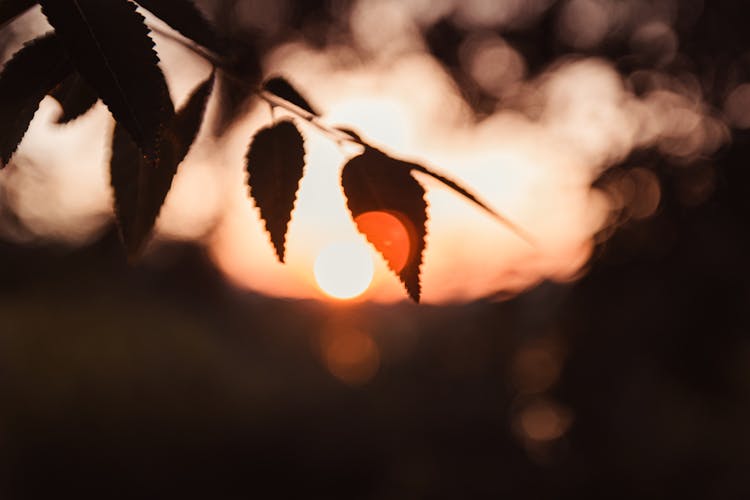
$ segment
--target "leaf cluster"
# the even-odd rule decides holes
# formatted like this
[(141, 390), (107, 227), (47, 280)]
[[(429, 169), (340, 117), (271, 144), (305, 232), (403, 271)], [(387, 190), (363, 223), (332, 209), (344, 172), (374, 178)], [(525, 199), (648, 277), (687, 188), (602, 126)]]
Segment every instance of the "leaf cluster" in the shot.
[[(0, 168), (10, 162), (44, 96), (49, 95), (59, 102), (63, 110), (57, 122), (63, 125), (83, 115), (101, 100), (116, 122), (111, 142), (110, 177), (114, 195), (114, 211), (129, 259), (137, 260), (148, 240), (180, 164), (187, 155), (201, 127), (214, 84), (215, 71), (196, 87), (182, 108), (175, 110), (151, 37), (151, 31), (136, 6), (146, 9), (184, 37), (183, 43), (209, 60), (223, 77), (250, 89), (251, 85), (223, 54), (225, 45), (192, 0), (5, 0), (0, 1), (0, 27), (38, 4), (54, 30), (31, 41), (13, 55), (0, 74)], [(345, 128), (330, 128), (321, 122), (319, 111), (283, 77), (270, 78), (255, 92), (272, 106), (287, 109), (295, 118), (278, 120), (257, 132), (250, 142), (246, 157), (249, 192), (259, 209), (279, 261), (284, 262), (286, 234), (305, 167), (304, 139), (294, 120), (306, 123), (333, 140), (358, 144), (363, 151), (345, 164), (340, 178), (352, 219), (401, 280), (409, 296), (418, 302), (421, 294), (420, 271), (425, 245), (428, 218), (425, 190), (412, 173), (421, 172), (439, 181), (510, 225), (465, 189), (421, 165), (393, 158), (366, 142), (357, 134)], [(394, 215), (408, 235), (408, 254), (405, 262), (397, 261), (385, 240), (359, 217), (374, 211)]]

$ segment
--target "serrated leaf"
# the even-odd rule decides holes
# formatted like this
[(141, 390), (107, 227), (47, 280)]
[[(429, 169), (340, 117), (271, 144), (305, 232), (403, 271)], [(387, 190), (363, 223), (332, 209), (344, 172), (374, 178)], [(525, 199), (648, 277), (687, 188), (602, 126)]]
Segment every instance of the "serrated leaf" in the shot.
[[(409, 295), (415, 302), (419, 302), (421, 293), (420, 268), (426, 243), (427, 204), (424, 197), (425, 191), (419, 182), (412, 177), (410, 164), (397, 160), (374, 148), (367, 147), (362, 154), (349, 160), (343, 169), (341, 179), (342, 186), (347, 199), (347, 205), (358, 228), (383, 256), (391, 269), (398, 275)], [(394, 216), (399, 220), (408, 236), (408, 250), (403, 261), (396, 259), (387, 242), (377, 235), (370, 224), (363, 223), (359, 216), (370, 213), (386, 213)]]
[(282, 121), (258, 132), (253, 138), (246, 157), (249, 176), (248, 182), (250, 193), (259, 209), (279, 260), (284, 263), (286, 233), (304, 169), (304, 139), (291, 121)]
[(25, 134), (33, 117), (45, 95), (72, 71), (70, 60), (55, 34), (48, 34), (32, 41), (19, 50), (5, 66), (0, 74), (0, 157), (3, 167), (9, 161)]
[(191, 0), (136, 0), (137, 3), (169, 25), (173, 29), (189, 39), (217, 53), (222, 52), (222, 46), (213, 28), (203, 14)]
[(22, 14), (37, 4), (37, 0), (0, 0), (0, 27)]
[(70, 122), (83, 115), (95, 105), (98, 100), (98, 96), (95, 90), (75, 71), (67, 77), (51, 91), (49, 95), (58, 101), (62, 109), (61, 115), (57, 118), (56, 123), (61, 124), (65, 124)]
[(174, 113), (164, 77), (158, 65), (158, 58), (142, 15), (137, 12), (135, 5), (125, 0), (40, 0), (42, 11), (67, 47), (76, 69), (95, 90), (120, 125), (127, 131), (144, 154), (152, 160), (157, 158), (162, 132)]
[[(424, 174), (438, 181), (477, 206), (492, 216), (522, 239), (532, 246), (536, 246), (535, 240), (528, 232), (504, 215), (498, 212), (482, 201), (474, 194), (456, 182), (419, 164), (403, 160), (394, 160), (401, 163), (402, 167)], [(354, 140), (367, 148), (376, 149), (365, 142), (354, 132), (346, 128), (336, 127), (336, 129), (349, 135)]]
[(175, 115), (172, 126), (169, 130), (173, 133), (177, 140), (178, 147), (177, 150), (180, 160), (186, 156), (201, 126), (208, 101), (214, 86), (215, 74), (213, 73), (197, 87), (194, 90), (186, 102)]
[(180, 164), (186, 156), (200, 128), (208, 99), (213, 85), (213, 74), (211, 77), (199, 85), (182, 108), (175, 114), (166, 131), (161, 149), (161, 157), (158, 162), (143, 156), (138, 147), (123, 126), (117, 123), (113, 136), (110, 166), (111, 182), (114, 191), (115, 211), (122, 238), (131, 261), (137, 259), (150, 235), (178, 168)]
[(320, 115), (299, 92), (285, 79), (281, 77), (274, 77), (265, 81), (262, 88), (266, 91), (287, 101), (308, 112), (315, 117)]

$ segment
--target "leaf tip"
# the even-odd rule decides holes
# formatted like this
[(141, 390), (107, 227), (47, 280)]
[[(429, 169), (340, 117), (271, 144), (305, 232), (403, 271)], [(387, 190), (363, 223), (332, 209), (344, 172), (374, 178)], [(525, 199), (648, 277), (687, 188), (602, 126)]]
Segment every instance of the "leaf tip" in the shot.
[(282, 264), (285, 264), (285, 240), (279, 241), (274, 239), (273, 244), (278, 261)]
[(261, 89), (274, 95), (292, 104), (316, 117), (321, 115), (310, 103), (288, 80), (281, 76), (277, 75), (263, 81)]

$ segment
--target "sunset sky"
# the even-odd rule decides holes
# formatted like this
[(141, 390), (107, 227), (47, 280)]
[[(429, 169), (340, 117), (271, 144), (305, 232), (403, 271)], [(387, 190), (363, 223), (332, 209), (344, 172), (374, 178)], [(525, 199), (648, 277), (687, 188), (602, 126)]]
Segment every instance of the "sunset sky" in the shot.
[[(539, 76), (528, 78), (524, 58), (496, 34), (478, 35), (465, 50), (466, 65), (477, 81), (502, 94), (509, 106), (500, 106), (490, 116), (475, 117), (446, 71), (427, 51), (416, 27), (429, 12), (420, 2), (360, 2), (349, 21), (360, 48), (373, 51), (373, 57), (360, 61), (350, 47), (333, 45), (322, 50), (291, 42), (273, 51), (264, 63), (265, 73), (287, 75), (323, 112), (323, 123), (351, 127), (376, 146), (394, 156), (421, 163), (459, 182), (534, 237), (533, 246), (461, 197), (432, 180), (419, 177), (427, 189), (430, 216), (422, 276), (424, 302), (463, 301), (503, 291), (518, 291), (544, 279), (571, 280), (580, 274), (592, 252), (594, 235), (609, 224), (609, 214), (627, 206), (633, 217), (648, 217), (659, 207), (659, 185), (652, 173), (641, 169), (623, 180), (616, 194), (589, 188), (600, 172), (639, 147), (656, 146), (669, 155), (688, 158), (711, 153), (728, 139), (727, 126), (709, 111), (686, 79), (680, 80), (654, 72), (622, 78), (608, 61), (592, 58), (562, 59)], [(287, 237), (287, 264), (278, 264), (245, 182), (244, 156), (251, 136), (272, 119), (267, 106), (258, 105), (220, 141), (203, 132), (177, 176), (157, 226), (160, 238), (203, 239), (219, 268), (237, 285), (275, 296), (326, 298), (313, 269), (322, 250), (346, 241), (366, 244), (349, 217), (338, 174), (346, 160), (359, 152), (356, 146), (340, 146), (298, 120), (306, 140), (306, 170)], [(83, 242), (107, 222), (111, 201), (105, 164), (109, 155), (105, 131), (113, 127), (103, 106), (64, 129), (51, 124), (58, 105), (47, 97), (20, 149), (19, 160), (36, 166), (4, 174), (20, 216), (39, 237)], [(209, 66), (173, 41), (155, 37), (173, 94), (178, 103), (209, 70)], [(394, 301), (407, 298), (401, 285), (378, 254), (369, 246), (374, 269), (373, 280), (358, 300)], [(655, 22), (641, 37), (673, 37), (667, 22)], [(582, 27), (574, 43), (595, 43), (597, 23)], [(651, 90), (636, 97), (631, 88), (648, 80)], [(364, 19), (388, 19), (387, 29), (377, 30)], [(43, 23), (33, 16), (23, 21), (42, 31)], [(674, 56), (675, 46), (663, 43), (664, 57)], [(572, 17), (563, 17), (562, 34), (571, 29)]]

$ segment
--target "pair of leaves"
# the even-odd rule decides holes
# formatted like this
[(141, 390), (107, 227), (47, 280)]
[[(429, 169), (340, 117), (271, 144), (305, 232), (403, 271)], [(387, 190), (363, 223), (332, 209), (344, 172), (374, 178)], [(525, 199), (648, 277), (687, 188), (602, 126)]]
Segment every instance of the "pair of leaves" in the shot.
[(170, 120), (173, 110), (164, 76), (158, 66), (158, 58), (142, 15), (137, 12), (134, 4), (124, 0), (40, 0), (43, 12), (68, 50), (78, 73), (95, 89), (118, 123), (129, 132), (144, 154), (151, 159), (157, 158), (164, 125)]
[(114, 193), (116, 217), (129, 259), (134, 260), (139, 256), (150, 235), (155, 222), (168, 193), (179, 165), (184, 160), (200, 129), (207, 102), (212, 90), (214, 78), (213, 74), (194, 90), (183, 107), (174, 114), (165, 131), (160, 148), (160, 155), (158, 162), (143, 155), (137, 145), (123, 125), (117, 123), (113, 136), (110, 166), (111, 182)]
[[(44, 95), (50, 92), (63, 106), (63, 114), (58, 121), (64, 123), (86, 112), (101, 97), (117, 122), (128, 131), (144, 154), (152, 159), (158, 159), (163, 130), (170, 121), (174, 112), (163, 73), (158, 66), (159, 61), (142, 15), (136, 11), (136, 5), (127, 0), (4, 0), (0, 4), (0, 24), (7, 22), (39, 3), (45, 16), (55, 30), (55, 36), (47, 35), (27, 45), (12, 58), (0, 75), (0, 110), (4, 121), (0, 157), (4, 164), (8, 162), (27, 130), (30, 120)], [(212, 50), (220, 50), (221, 44), (205, 18), (190, 0), (141, 0), (139, 4), (162, 19), (180, 33)], [(28, 89), (17, 82), (30, 82)]]
[[(101, 98), (116, 120), (112, 143), (111, 178), (115, 196), (115, 212), (130, 259), (138, 255), (150, 233), (179, 165), (187, 154), (199, 130), (213, 83), (213, 75), (197, 88), (180, 111), (175, 113), (149, 30), (134, 3), (124, 0), (3, 0), (0, 4), (0, 25), (40, 3), (45, 16), (55, 31), (29, 43), (7, 63), (0, 76), (0, 158), (6, 165), (23, 137), (43, 97), (48, 93), (59, 101), (64, 111), (57, 122), (66, 123), (85, 113)], [(219, 52), (221, 44), (206, 20), (190, 0), (138, 0), (139, 4), (166, 22), (177, 31), (209, 49)]]
[[(187, 154), (199, 130), (213, 83), (213, 75), (199, 86), (182, 109), (175, 113), (148, 29), (133, 3), (127, 0), (37, 0), (56, 33), (40, 37), (16, 53), (0, 75), (0, 159), (6, 164), (17, 148), (43, 96), (51, 93), (62, 105), (63, 113), (58, 122), (65, 123), (83, 114), (101, 98), (117, 122), (112, 141), (111, 173), (117, 219), (130, 259), (137, 257), (149, 236), (178, 167)], [(431, 176), (509, 224), (465, 189), (422, 166), (393, 158), (372, 147), (348, 129), (331, 129), (319, 124), (319, 114), (301, 94), (283, 78), (267, 80), (262, 90), (295, 113), (328, 132), (363, 146), (364, 152), (347, 163), (342, 172), (342, 184), (351, 213), (358, 228), (384, 257), (393, 271), (399, 276), (411, 298), (417, 302), (421, 294), (419, 276), (426, 236), (427, 206), (422, 185), (411, 175), (415, 171)], [(286, 233), (304, 168), (304, 140), (292, 121), (283, 121), (260, 131), (253, 139), (247, 155), (250, 191), (259, 207), (279, 259), (283, 262)], [(221, 51), (222, 45), (191, 0), (135, 0), (184, 35), (211, 50)], [(409, 232), (409, 255), (402, 263), (361, 217), (371, 212), (395, 214)], [(0, 2), (0, 26), (36, 5), (37, 1), (7, 0)], [(222, 83), (243, 81), (237, 93), (232, 85), (219, 89), (236, 97), (248, 96), (248, 78), (223, 77)], [(245, 75), (255, 75), (258, 66), (253, 50), (245, 51), (252, 64), (227, 64), (230, 72), (242, 65)], [(224, 112), (224, 126), (235, 115)]]
[[(358, 229), (385, 259), (390, 268), (400, 279), (410, 297), (417, 303), (421, 297), (420, 271), (426, 242), (428, 213), (424, 187), (411, 175), (416, 171), (433, 177), (495, 216), (501, 217), (461, 186), (423, 166), (394, 158), (369, 145), (357, 135), (345, 129), (336, 129), (364, 148), (364, 152), (348, 161), (342, 170), (341, 181), (348, 207)], [(291, 121), (282, 121), (258, 131), (253, 139), (246, 157), (250, 194), (254, 199), (280, 261), (284, 262), (284, 247), (287, 230), (300, 182), (304, 172), (304, 139)], [(408, 256), (404, 263), (388, 246), (390, 242), (384, 240), (370, 223), (364, 223), (359, 217), (372, 212), (395, 214), (409, 236)], [(318, 114), (305, 98), (286, 80), (276, 77), (263, 84), (264, 91), (309, 113), (311, 118), (318, 118)]]

